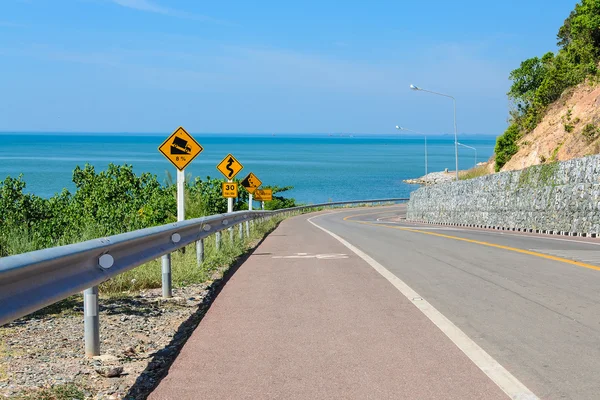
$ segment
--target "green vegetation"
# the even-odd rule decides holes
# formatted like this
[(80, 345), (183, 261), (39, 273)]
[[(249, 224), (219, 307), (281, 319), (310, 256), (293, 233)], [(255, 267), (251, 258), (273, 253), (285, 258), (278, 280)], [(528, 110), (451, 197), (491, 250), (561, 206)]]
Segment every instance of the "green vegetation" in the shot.
[[(76, 189), (73, 194), (66, 190), (47, 199), (24, 192), (26, 185), (21, 176), (0, 181), (0, 257), (111, 235), (176, 221), (176, 187), (171, 181), (161, 185), (156, 176), (145, 172), (136, 176), (131, 165), (116, 165), (110, 164), (106, 171), (96, 172), (93, 166), (77, 167), (72, 174)], [(227, 212), (227, 201), (221, 195), (221, 180), (208, 177), (186, 182), (186, 219)], [(292, 206), (296, 205), (294, 200), (274, 195), (274, 201), (266, 203), (269, 209)], [(240, 184), (240, 195), (234, 204), (234, 210), (247, 210), (248, 194)], [(274, 194), (286, 191), (291, 187), (272, 187)]]
[(466, 180), (475, 178), (487, 175), (490, 173), (486, 165), (481, 165), (470, 169), (466, 171), (463, 171), (459, 173), (459, 179), (462, 180)]
[(556, 172), (558, 168), (558, 162), (551, 162), (547, 164), (537, 165), (522, 170), (519, 176), (519, 182), (517, 186), (519, 188), (533, 186), (555, 186)]
[(538, 165), (527, 168), (520, 172), (518, 183), (518, 188), (533, 186), (555, 186), (555, 175), (559, 165), (559, 162), (551, 162), (547, 164)]
[(598, 129), (595, 125), (590, 123), (586, 125), (583, 129), (581, 133), (583, 135), (587, 142), (591, 143), (593, 141), (597, 138), (599, 133), (600, 133)]
[(539, 186), (547, 186), (554, 185), (555, 174), (559, 166), (558, 162), (552, 162), (547, 164), (536, 166), (539, 170), (538, 181)]
[(563, 146), (563, 142), (562, 142), (557, 145), (557, 146), (553, 151), (551, 156), (550, 159), (553, 162), (557, 160), (557, 157), (558, 153), (562, 147)]
[[(511, 124), (505, 133), (498, 138), (496, 146), (496, 171), (500, 170), (518, 149), (517, 142), (522, 136), (532, 131), (541, 120), (549, 105), (558, 99), (566, 89), (582, 82), (587, 78), (597, 78), (600, 55), (600, 0), (581, 0), (560, 28), (557, 35), (558, 53), (548, 52), (542, 58), (534, 57), (522, 62), (520, 67), (511, 72), (510, 77), (513, 83), (508, 94), (517, 106), (511, 113)], [(565, 129), (569, 132), (573, 130), (573, 124), (565, 123)]]
[(517, 141), (520, 137), (519, 128), (514, 122), (507, 130), (504, 134), (498, 137), (497, 142), (495, 148), (495, 153), (496, 157), (495, 168), (496, 172), (500, 171), (500, 170), (510, 159), (518, 150)]

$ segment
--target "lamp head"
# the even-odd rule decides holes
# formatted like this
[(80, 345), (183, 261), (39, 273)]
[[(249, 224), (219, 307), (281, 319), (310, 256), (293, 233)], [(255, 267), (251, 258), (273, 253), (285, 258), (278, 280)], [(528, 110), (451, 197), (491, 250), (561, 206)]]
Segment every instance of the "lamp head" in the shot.
[(403, 129), (399, 126), (397, 125), (396, 125), (396, 129), (401, 130)]
[(419, 90), (420, 90), (420, 88), (412, 84), (411, 83), (410, 88), (412, 90), (416, 90), (414, 91)]

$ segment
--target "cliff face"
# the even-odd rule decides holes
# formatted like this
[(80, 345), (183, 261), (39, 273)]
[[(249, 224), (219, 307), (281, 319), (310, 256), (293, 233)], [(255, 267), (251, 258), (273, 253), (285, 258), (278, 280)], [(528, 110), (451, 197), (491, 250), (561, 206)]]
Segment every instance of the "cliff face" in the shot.
[(582, 83), (576, 87), (569, 89), (551, 106), (543, 119), (535, 129), (518, 141), (519, 151), (503, 166), (502, 171), (519, 170), (534, 165), (555, 161), (562, 161), (600, 153), (600, 85), (591, 85), (587, 83)]

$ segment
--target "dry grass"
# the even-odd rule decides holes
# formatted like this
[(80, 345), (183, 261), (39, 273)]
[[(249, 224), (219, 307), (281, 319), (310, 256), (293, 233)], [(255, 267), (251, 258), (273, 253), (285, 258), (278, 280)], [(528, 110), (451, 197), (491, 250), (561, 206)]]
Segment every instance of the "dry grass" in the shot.
[(459, 178), (460, 180), (464, 180), (476, 178), (483, 176), (489, 175), (490, 173), (489, 169), (487, 165), (480, 165), (468, 170), (459, 172)]

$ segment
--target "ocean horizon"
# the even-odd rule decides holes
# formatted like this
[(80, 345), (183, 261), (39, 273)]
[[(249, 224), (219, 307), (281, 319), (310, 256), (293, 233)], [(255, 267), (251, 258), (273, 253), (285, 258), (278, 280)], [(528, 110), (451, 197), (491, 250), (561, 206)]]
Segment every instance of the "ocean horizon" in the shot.
[[(228, 153), (232, 153), (245, 167), (237, 177), (242, 178), (252, 171), (263, 181), (263, 185), (294, 186), (284, 196), (295, 198), (300, 204), (373, 198), (406, 197), (419, 186), (406, 184), (403, 180), (422, 176), (425, 172), (424, 137), (409, 135), (341, 133), (305, 134), (283, 133), (191, 133), (205, 150), (186, 168), (186, 175), (204, 178), (208, 176), (223, 178), (215, 167)], [(0, 180), (7, 176), (16, 177), (22, 174), (27, 186), (25, 191), (47, 198), (66, 189), (73, 191), (72, 172), (76, 166), (93, 165), (97, 171), (106, 169), (109, 163), (132, 165), (136, 173), (149, 172), (156, 175), (161, 182), (166, 182), (168, 175), (175, 176), (176, 170), (156, 148), (169, 136), (164, 133), (0, 132)], [(454, 134), (428, 135), (428, 172), (454, 170)], [(487, 161), (493, 153), (496, 137), (488, 135), (463, 135), (459, 137), (459, 142), (477, 149), (477, 160), (474, 151), (466, 148), (459, 148), (459, 169), (467, 169), (482, 161)]]

